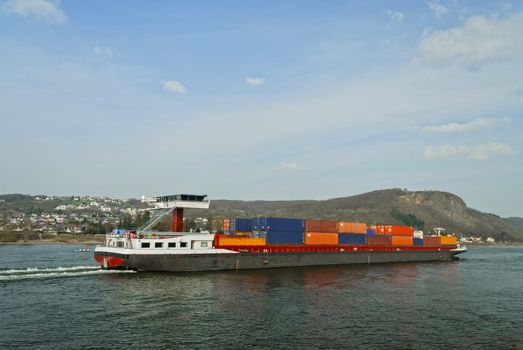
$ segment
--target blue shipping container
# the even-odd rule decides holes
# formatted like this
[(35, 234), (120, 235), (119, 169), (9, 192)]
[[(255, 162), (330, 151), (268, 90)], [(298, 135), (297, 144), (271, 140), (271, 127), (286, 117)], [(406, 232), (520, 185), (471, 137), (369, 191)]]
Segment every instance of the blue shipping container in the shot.
[(290, 231), (304, 231), (304, 220), (300, 219), (279, 218), (267, 217), (261, 217), (253, 220), (253, 226), (254, 230), (264, 231), (265, 230)]
[(235, 231), (244, 232), (251, 232), (253, 227), (253, 219), (248, 219), (239, 218), (235, 219)]
[(373, 229), (367, 229), (367, 235), (369, 236), (376, 235), (376, 231)]
[(267, 231), (267, 244), (304, 244), (304, 230), (298, 231), (280, 231), (271, 229)]
[(338, 234), (339, 245), (340, 244), (367, 244), (366, 234), (351, 234), (341, 233), (343, 234)]
[(419, 238), (414, 238), (413, 240), (414, 246), (423, 246), (423, 239)]

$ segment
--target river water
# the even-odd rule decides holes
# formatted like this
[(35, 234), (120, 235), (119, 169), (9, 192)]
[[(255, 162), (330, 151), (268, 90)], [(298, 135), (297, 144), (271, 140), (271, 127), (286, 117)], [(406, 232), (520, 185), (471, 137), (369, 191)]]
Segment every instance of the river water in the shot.
[(444, 263), (420, 263), (298, 268), (200, 273), (148, 273), (99, 271), (90, 253), (73, 253), (73, 245), (0, 245), (0, 348), (76, 349), (81, 348), (128, 348), (285, 349), (328, 348), (400, 349), (455, 348), (480, 349), (523, 349), (523, 247), (505, 247), (501, 248), (471, 247), (461, 261)]

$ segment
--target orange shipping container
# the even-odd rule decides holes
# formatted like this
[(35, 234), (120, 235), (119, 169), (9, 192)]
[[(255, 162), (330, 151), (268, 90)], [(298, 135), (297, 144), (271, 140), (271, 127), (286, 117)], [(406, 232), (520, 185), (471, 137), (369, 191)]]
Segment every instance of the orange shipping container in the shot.
[(229, 231), (230, 229), (230, 219), (226, 218), (223, 221), (223, 230), (225, 231)]
[(392, 237), (391, 242), (393, 246), (413, 246), (413, 237), (405, 236), (390, 236)]
[(451, 245), (456, 245), (457, 241), (455, 236), (425, 236), (423, 240), (423, 245), (426, 246), (432, 246)]
[(367, 225), (364, 223), (358, 223), (348, 222), (340, 221), (342, 222), (338, 222), (338, 232), (341, 233), (366, 234), (367, 232)]
[(305, 220), (305, 231), (310, 232), (318, 232), (333, 233), (337, 233), (338, 225), (339, 224), (335, 221), (319, 220)]
[(407, 226), (403, 226), (383, 225), (377, 225), (376, 228), (376, 234), (379, 235), (398, 235), (413, 236), (414, 231), (413, 227)]
[(338, 234), (336, 233), (311, 232), (305, 232), (305, 244), (308, 245), (337, 245), (338, 243)]
[(361, 234), (366, 234), (368, 228), (366, 223), (352, 223), (352, 232), (350, 233)]
[(234, 246), (238, 245), (253, 246), (266, 245), (266, 240), (267, 239), (263, 238), (231, 237), (220, 237), (219, 240), (219, 245), (222, 246)]
[(457, 244), (457, 240), (455, 236), (441, 236), (440, 239), (442, 245), (455, 245)]

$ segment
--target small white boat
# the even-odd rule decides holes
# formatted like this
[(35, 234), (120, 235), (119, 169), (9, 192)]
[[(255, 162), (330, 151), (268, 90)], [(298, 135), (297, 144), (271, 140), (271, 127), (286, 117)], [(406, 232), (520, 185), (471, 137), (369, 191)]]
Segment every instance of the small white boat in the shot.
[(89, 252), (91, 251), (89, 247), (87, 245), (83, 248), (74, 249), (73, 252)]

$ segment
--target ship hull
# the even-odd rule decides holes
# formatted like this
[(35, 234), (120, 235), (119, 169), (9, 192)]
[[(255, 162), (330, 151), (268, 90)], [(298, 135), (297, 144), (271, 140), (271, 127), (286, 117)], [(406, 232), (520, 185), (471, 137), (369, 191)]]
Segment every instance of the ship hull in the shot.
[(248, 252), (213, 254), (131, 254), (125, 255), (112, 252), (95, 252), (95, 258), (98, 262), (105, 261), (118, 261), (118, 264), (107, 268), (120, 269), (130, 269), (138, 271), (152, 271), (175, 272), (230, 270), (293, 267), (332, 265), (385, 263), (412, 262), (445, 261), (451, 260), (460, 251), (444, 250), (406, 250), (404, 251), (363, 251), (341, 252), (320, 252), (256, 253)]

